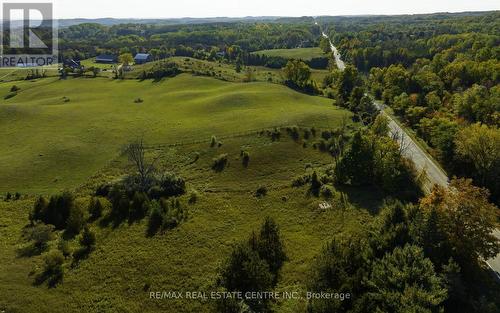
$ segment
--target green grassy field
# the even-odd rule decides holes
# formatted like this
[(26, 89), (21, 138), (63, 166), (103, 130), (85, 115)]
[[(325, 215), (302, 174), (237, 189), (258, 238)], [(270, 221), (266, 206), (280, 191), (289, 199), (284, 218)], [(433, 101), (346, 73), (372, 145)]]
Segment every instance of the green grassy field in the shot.
[[(261, 224), (265, 216), (274, 217), (280, 226), (288, 257), (277, 291), (304, 290), (311, 262), (332, 235), (363, 227), (382, 201), (375, 190), (345, 190), (353, 206), (346, 209), (319, 210), (320, 199), (308, 196), (306, 188), (291, 188), (291, 179), (313, 168), (321, 168), (333, 162), (330, 155), (311, 148), (314, 138), (304, 147), (302, 138), (296, 143), (284, 133), (280, 141), (274, 141), (257, 131), (279, 125), (297, 125), (330, 129), (338, 126), (351, 113), (332, 106), (328, 99), (303, 95), (279, 85), (264, 83), (232, 83), (205, 77), (184, 74), (161, 82), (80, 78), (63, 81), (51, 78), (19, 83), (20, 91), (16, 96), (3, 102), (0, 107), (0, 191), (29, 193), (20, 201), (0, 202), (0, 234), (2, 250), (0, 257), (0, 310), (14, 312), (214, 312), (213, 303), (187, 300), (149, 300), (149, 291), (212, 291), (218, 268), (236, 242), (244, 239)], [(195, 190), (201, 195), (196, 204), (187, 204), (187, 195), (180, 199), (189, 212), (189, 219), (174, 230), (148, 238), (145, 234), (147, 220), (130, 225), (125, 223), (116, 228), (91, 225), (97, 234), (97, 249), (76, 267), (66, 265), (63, 283), (54, 289), (33, 286), (33, 275), (42, 264), (42, 256), (21, 257), (16, 253), (23, 244), (21, 234), (37, 193), (52, 193), (65, 189), (76, 190), (80, 202), (84, 203), (96, 184), (110, 181), (130, 172), (130, 165), (119, 153), (121, 145), (138, 136), (143, 136), (149, 145), (148, 154), (159, 156), (159, 169), (172, 171), (185, 178), (189, 192)], [(275, 303), (277, 312), (295, 312), (306, 307), (304, 299)], [(212, 159), (223, 152), (229, 155), (229, 167), (219, 174), (210, 169)], [(270, 193), (263, 199), (255, 198), (254, 193), (259, 186), (266, 186)], [(250, 153), (250, 165), (245, 169), (240, 158), (242, 148)], [(210, 148), (209, 140), (215, 134), (223, 144), (218, 148)], [(0, 94), (7, 93), (12, 83), (0, 84)], [(133, 103), (140, 96), (144, 103)], [(195, 153), (200, 159), (193, 163)], [(349, 123), (351, 129), (357, 125)]]
[(91, 59), (86, 59), (81, 61), (81, 65), (87, 67), (96, 67), (102, 70), (106, 69), (107, 70), (112, 71), (115, 65), (113, 64), (95, 63), (95, 58), (89, 58)]
[(253, 54), (258, 54), (271, 56), (276, 57), (281, 57), (289, 59), (300, 59), (306, 61), (308, 61), (314, 58), (326, 57), (322, 50), (318, 47), (313, 47), (311, 48), (306, 48), (284, 49), (280, 49), (264, 50), (253, 52)]
[[(0, 83), (14, 81), (24, 80), (28, 74), (32, 71), (32, 69), (22, 68), (13, 69), (11, 68), (0, 68)], [(44, 69), (46, 77), (53, 77), (58, 76), (58, 69), (56, 68), (45, 68), (47, 69)], [(41, 72), (43, 70), (40, 70), (40, 74)]]
[[(144, 136), (151, 144), (162, 143), (169, 144), (195, 140), (208, 140), (213, 135), (224, 135), (282, 125), (302, 124), (312, 126), (334, 126), (347, 112), (332, 107), (329, 100), (300, 94), (280, 85), (261, 83), (238, 84), (185, 74), (157, 83), (149, 81), (139, 82), (130, 80), (116, 81), (103, 78), (71, 79), (62, 81), (55, 78), (16, 83), (21, 89), (15, 97), (4, 101), (0, 107), (0, 147), (3, 152), (0, 157), (0, 192), (45, 193), (79, 185), (118, 155), (121, 146), (135, 137)], [(12, 83), (0, 84), (0, 95), (8, 94)], [(143, 103), (133, 103), (136, 98), (144, 99)]]

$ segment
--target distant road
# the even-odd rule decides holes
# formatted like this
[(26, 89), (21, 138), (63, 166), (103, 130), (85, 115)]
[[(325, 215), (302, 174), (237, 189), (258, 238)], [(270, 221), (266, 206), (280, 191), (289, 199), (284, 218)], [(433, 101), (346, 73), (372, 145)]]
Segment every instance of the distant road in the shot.
[[(341, 59), (341, 55), (338, 50), (333, 44), (331, 40), (328, 36), (323, 30), (322, 32), (322, 36), (328, 40), (330, 44), (330, 49), (332, 50), (335, 60), (337, 66), (339, 70), (343, 71), (345, 68), (345, 64), (343, 60)], [(319, 23), (315, 22), (316, 25), (319, 25), (317, 24)]]

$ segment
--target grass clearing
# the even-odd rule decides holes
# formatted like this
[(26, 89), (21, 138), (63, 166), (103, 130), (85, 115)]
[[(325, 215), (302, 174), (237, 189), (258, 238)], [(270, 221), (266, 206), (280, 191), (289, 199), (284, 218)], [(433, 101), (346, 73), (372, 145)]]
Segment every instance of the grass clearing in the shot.
[[(3, 152), (0, 158), (0, 192), (50, 193), (80, 185), (119, 154), (120, 146), (138, 136), (144, 136), (150, 144), (169, 144), (211, 139), (212, 135), (222, 136), (282, 125), (302, 125), (322, 127), (332, 127), (338, 124), (343, 117), (351, 114), (346, 111), (332, 106), (328, 99), (303, 95), (280, 85), (263, 83), (231, 83), (204, 77), (194, 77), (188, 74), (160, 82), (85, 78), (62, 80), (51, 78), (34, 81), (24, 81), (17, 84), (21, 89), (16, 96), (3, 102), (0, 108), (0, 147)], [(0, 95), (7, 94), (11, 87), (10, 83), (0, 84)], [(143, 98), (143, 103), (134, 103), (134, 98)]]
[[(0, 230), (6, 249), (0, 257), (2, 266), (0, 291), (4, 296), (0, 302), (0, 307), (13, 312), (101, 312), (213, 312), (210, 303), (185, 300), (149, 300), (149, 291), (164, 290), (211, 290), (220, 263), (231, 250), (233, 244), (246, 238), (251, 231), (258, 228), (265, 215), (273, 216), (280, 226), (290, 261), (286, 263), (278, 290), (304, 289), (310, 263), (330, 237), (345, 230), (361, 227), (372, 216), (361, 207), (343, 212), (318, 210), (319, 199), (306, 196), (306, 188), (290, 188), (291, 178), (305, 172), (304, 163), (311, 163), (313, 167), (320, 167), (331, 163), (331, 157), (293, 141), (285, 136), (280, 141), (272, 142), (268, 137), (251, 134), (246, 136), (225, 139), (222, 148), (210, 148), (208, 142), (153, 150), (161, 156), (163, 169), (176, 171), (188, 181), (188, 188), (198, 190), (201, 196), (195, 205), (188, 205), (190, 219), (179, 227), (165, 234), (149, 238), (145, 237), (146, 221), (130, 225), (124, 224), (116, 229), (93, 227), (97, 232), (98, 249), (77, 267), (67, 269), (63, 284), (54, 289), (31, 286), (30, 270), (41, 264), (41, 257), (19, 258), (15, 252), (22, 227), (27, 223), (27, 215), (33, 203), (32, 199), (15, 202), (15, 210), (11, 202), (0, 202)], [(228, 153), (230, 160), (229, 167), (220, 173), (215, 173), (209, 168), (212, 158), (221, 153)], [(102, 177), (118, 175), (127, 171), (127, 161), (119, 158), (113, 166), (102, 171)], [(238, 156), (242, 146), (253, 153), (248, 168), (243, 167)], [(253, 195), (259, 185), (268, 186), (269, 194), (260, 200)], [(199, 161), (192, 164), (190, 156), (195, 151), (201, 154)], [(287, 312), (287, 303), (277, 312)], [(305, 306), (305, 301), (298, 301), (294, 305)], [(181, 200), (187, 206), (187, 196)], [(376, 192), (364, 191), (375, 196)], [(35, 301), (25, 301), (31, 297)]]
[(313, 47), (309, 48), (303, 48), (285, 49), (281, 49), (261, 50), (252, 53), (255, 54), (266, 55), (272, 57), (281, 57), (289, 59), (300, 59), (304, 61), (308, 61), (314, 58), (318, 58), (325, 57), (324, 52), (318, 47)]

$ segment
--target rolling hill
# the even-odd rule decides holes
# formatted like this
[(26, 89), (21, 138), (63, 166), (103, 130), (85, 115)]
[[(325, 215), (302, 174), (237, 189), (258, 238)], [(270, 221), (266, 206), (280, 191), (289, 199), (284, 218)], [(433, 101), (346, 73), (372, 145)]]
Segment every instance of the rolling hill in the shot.
[[(171, 144), (197, 140), (209, 140), (212, 135), (220, 136), (283, 125), (301, 124), (326, 127), (334, 125), (349, 113), (331, 106), (330, 100), (300, 94), (282, 86), (264, 83), (232, 83), (184, 74), (158, 83), (149, 81), (139, 82), (130, 80), (118, 81), (103, 78), (89, 79), (72, 79), (64, 81), (54, 78), (14, 83), (21, 89), (15, 97), (3, 101), (0, 107), (0, 147), (3, 152), (0, 158), (0, 192), (47, 193), (82, 184), (89, 177), (118, 155), (121, 146), (135, 137), (144, 136), (150, 144)], [(0, 84), (0, 95), (8, 94), (13, 82)], [(143, 99), (143, 103), (134, 103), (137, 98)]]

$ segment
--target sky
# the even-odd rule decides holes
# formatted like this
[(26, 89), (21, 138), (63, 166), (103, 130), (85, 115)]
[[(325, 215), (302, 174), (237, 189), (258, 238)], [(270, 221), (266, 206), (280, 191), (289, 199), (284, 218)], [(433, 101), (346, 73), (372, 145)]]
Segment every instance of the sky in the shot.
[(487, 10), (500, 10), (500, 0), (359, 0), (245, 0), (129, 0), (87, 0), (83, 1), (67, 0), (53, 0), (56, 7), (55, 18), (100, 18), (104, 17), (123, 18), (169, 18), (192, 17), (233, 17), (256, 16), (309, 16), (332, 15), (389, 14), (410, 14), (444, 12), (482, 11)]

